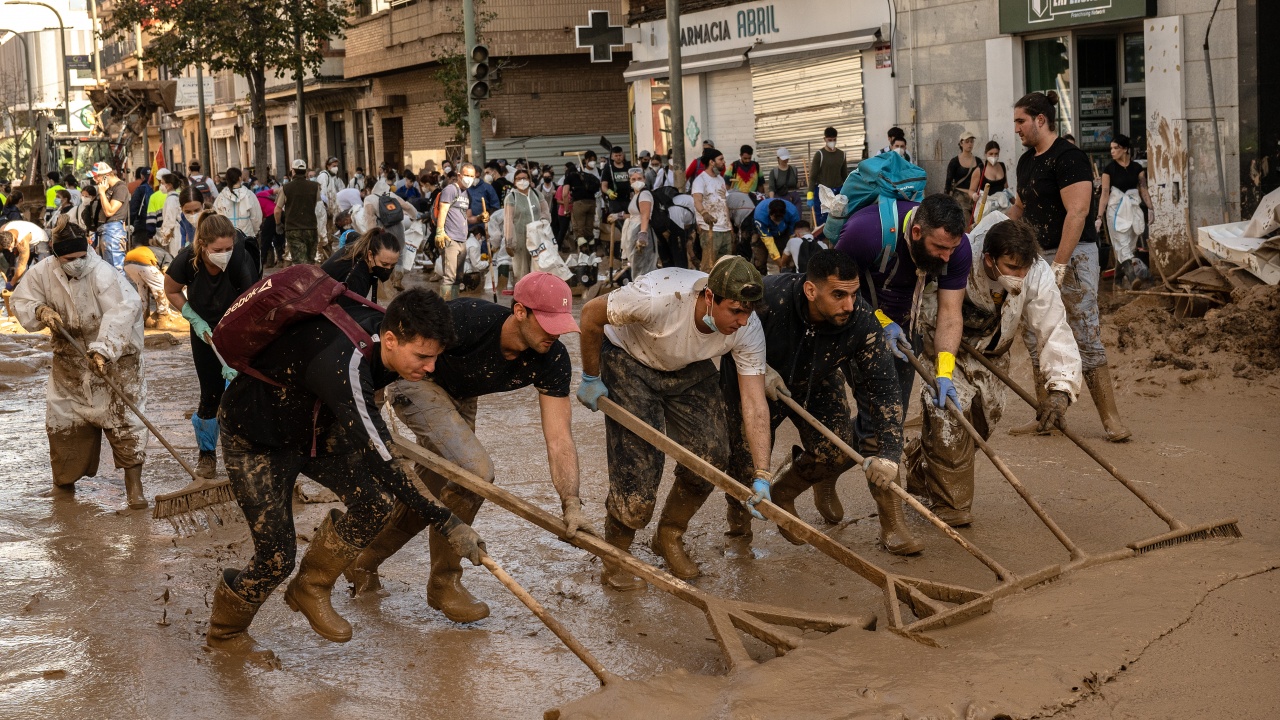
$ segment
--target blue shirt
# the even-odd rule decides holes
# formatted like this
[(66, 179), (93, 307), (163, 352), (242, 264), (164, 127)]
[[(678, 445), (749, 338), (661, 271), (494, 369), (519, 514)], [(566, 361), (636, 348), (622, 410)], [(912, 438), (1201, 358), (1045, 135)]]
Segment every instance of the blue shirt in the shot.
[[(477, 179), (474, 185), (466, 190), (470, 198), (470, 211), (471, 215), (478, 217), (485, 211), (492, 213), (500, 208), (500, 200), (495, 189), (492, 185)], [(481, 201), (482, 197), (484, 201), (483, 206)]]
[(767, 199), (757, 205), (754, 212), (754, 217), (757, 227), (762, 235), (785, 241), (790, 238), (800, 217), (798, 209), (790, 202), (786, 200), (781, 200), (786, 208), (784, 216), (781, 221), (775, 224), (769, 214), (769, 206), (775, 200)]

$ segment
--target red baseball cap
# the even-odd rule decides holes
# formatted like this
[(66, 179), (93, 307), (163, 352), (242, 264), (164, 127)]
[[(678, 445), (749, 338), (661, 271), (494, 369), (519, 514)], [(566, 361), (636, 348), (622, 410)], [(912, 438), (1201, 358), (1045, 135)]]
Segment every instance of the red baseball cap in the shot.
[(521, 278), (516, 284), (514, 290), (514, 300), (530, 310), (544, 331), (553, 335), (560, 335), (579, 332), (579, 327), (572, 314), (573, 297), (572, 292), (566, 282), (557, 276), (547, 272), (532, 272)]

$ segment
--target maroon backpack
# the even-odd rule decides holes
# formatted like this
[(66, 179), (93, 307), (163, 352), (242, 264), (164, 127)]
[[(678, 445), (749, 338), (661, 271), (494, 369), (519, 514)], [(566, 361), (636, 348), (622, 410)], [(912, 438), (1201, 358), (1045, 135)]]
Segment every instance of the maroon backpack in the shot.
[(251, 366), (252, 360), (291, 325), (318, 316), (324, 316), (340, 328), (366, 359), (373, 351), (373, 339), (335, 300), (344, 296), (380, 311), (382, 307), (351, 291), (314, 264), (294, 265), (256, 282), (234, 302), (213, 331), (213, 348), (225, 365), (269, 384), (282, 387), (279, 383), (268, 378)]

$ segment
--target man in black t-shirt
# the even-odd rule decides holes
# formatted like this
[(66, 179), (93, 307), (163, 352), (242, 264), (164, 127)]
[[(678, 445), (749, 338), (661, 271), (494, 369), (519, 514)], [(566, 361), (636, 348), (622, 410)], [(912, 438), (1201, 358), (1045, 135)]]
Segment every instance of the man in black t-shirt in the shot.
[(632, 192), (628, 172), (630, 167), (624, 156), (623, 148), (615, 146), (611, 150), (610, 160), (601, 171), (601, 191), (606, 197), (606, 214), (626, 212), (629, 205)]
[[(1014, 114), (1015, 129), (1027, 150), (1017, 164), (1017, 199), (1007, 214), (1012, 219), (1022, 219), (1032, 225), (1046, 260), (1050, 262), (1066, 309), (1068, 321), (1079, 347), (1085, 379), (1103, 422), (1107, 437), (1112, 443), (1127, 440), (1131, 434), (1119, 417), (1104, 346), (1101, 340), (1098, 295), (1100, 273), (1098, 249), (1091, 208), (1093, 189), (1092, 163), (1082, 150), (1057, 135), (1055, 124), (1057, 97), (1032, 92), (1017, 102)], [(1048, 388), (1039, 371), (1035, 335), (1024, 328), (1024, 338), (1036, 369), (1036, 388), (1045, 394)], [(1014, 434), (1040, 432), (1038, 423), (1034, 422), (1009, 431)]]
[[(558, 336), (579, 331), (571, 313), (572, 294), (566, 282), (549, 273), (537, 272), (522, 277), (515, 287), (513, 308), (466, 297), (448, 303), (459, 338), (440, 357), (431, 376), (418, 382), (400, 381), (388, 388), (387, 398), (398, 416), (415, 435), (419, 444), (489, 482), (495, 481), (492, 459), (475, 434), (478, 397), (533, 385), (537, 389), (552, 482), (561, 498), (567, 532), (571, 536), (580, 528), (587, 528), (580, 501), (578, 457), (571, 430), (570, 384), (573, 373), (570, 358)], [(462, 623), (473, 622), (488, 616), (490, 608), (461, 585), (462, 569), (460, 559), (437, 529), (430, 531), (431, 572), (427, 590), (428, 605), (443, 612), (451, 621)], [(380, 589), (378, 566), (427, 526), (426, 520), (399, 502), (383, 530), (345, 571), (357, 592)], [(430, 472), (419, 474), (436, 497), (467, 523), (474, 519), (484, 499)]]

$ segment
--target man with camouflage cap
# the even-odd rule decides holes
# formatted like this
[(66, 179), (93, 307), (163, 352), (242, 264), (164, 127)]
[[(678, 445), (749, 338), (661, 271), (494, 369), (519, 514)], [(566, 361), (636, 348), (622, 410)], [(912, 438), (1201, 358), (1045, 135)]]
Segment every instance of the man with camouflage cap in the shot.
[[(650, 272), (624, 288), (586, 303), (581, 314), (582, 381), (576, 397), (594, 411), (600, 398), (606, 396), (716, 467), (725, 467), (730, 456), (725, 403), (714, 359), (731, 353), (738, 372), (742, 423), (753, 466), (752, 483), (756, 501), (768, 499), (771, 481), (769, 408), (765, 393), (765, 335), (753, 308), (765, 297), (761, 274), (744, 257), (723, 256), (709, 274), (671, 267)], [(646, 526), (653, 513), (665, 459), (662, 452), (612, 420), (606, 419), (607, 452), (610, 480), (605, 531), (607, 541), (622, 550), (629, 550), (637, 530)], [(688, 556), (681, 541), (691, 519), (712, 492), (712, 485), (679, 465), (653, 540), (653, 550), (664, 558), (671, 573), (685, 579), (699, 576), (699, 568)], [(606, 563), (601, 582), (616, 590), (642, 589), (646, 584), (615, 564)]]

